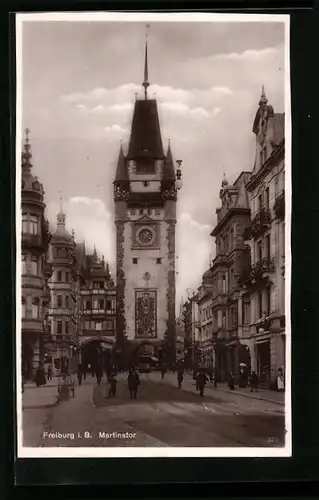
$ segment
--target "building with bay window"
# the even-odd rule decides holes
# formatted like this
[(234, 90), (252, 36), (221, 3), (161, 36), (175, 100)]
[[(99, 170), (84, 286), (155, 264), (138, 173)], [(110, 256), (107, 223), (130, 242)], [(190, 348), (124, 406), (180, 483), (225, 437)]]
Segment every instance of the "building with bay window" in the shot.
[(49, 282), (51, 297), (49, 312), (49, 326), (52, 344), (48, 353), (53, 368), (56, 373), (60, 373), (62, 369), (76, 370), (76, 364), (77, 329), (76, 306), (76, 260), (74, 234), (67, 231), (66, 226), (66, 216), (61, 207), (61, 211), (57, 214), (57, 227), (51, 238), (49, 253), (49, 261), (52, 267), (52, 275)]
[(26, 128), (26, 136), (22, 154), (22, 176), (21, 197), (22, 219), (21, 252), (21, 272), (22, 276), (21, 305), (22, 327), (21, 331), (22, 361), (22, 374), (27, 381), (33, 379), (37, 368), (43, 365), (47, 332), (47, 310), (50, 299), (49, 289), (47, 284), (51, 271), (47, 261), (47, 254), (50, 238), (48, 223), (45, 216), (44, 189), (37, 177), (32, 175), (31, 152), (29, 138), (29, 130)]
[(253, 125), (253, 132), (256, 137), (256, 155), (252, 174), (246, 184), (251, 212), (251, 221), (245, 232), (245, 241), (250, 246), (251, 262), (250, 272), (242, 280), (243, 289), (242, 294), (243, 308), (244, 312), (246, 303), (250, 302), (250, 326), (252, 366), (257, 372), (261, 382), (268, 386), (275, 386), (279, 368), (285, 367), (285, 207), (285, 150), (284, 127), (284, 113), (275, 113), (273, 107), (269, 105), (263, 88), (258, 108)]

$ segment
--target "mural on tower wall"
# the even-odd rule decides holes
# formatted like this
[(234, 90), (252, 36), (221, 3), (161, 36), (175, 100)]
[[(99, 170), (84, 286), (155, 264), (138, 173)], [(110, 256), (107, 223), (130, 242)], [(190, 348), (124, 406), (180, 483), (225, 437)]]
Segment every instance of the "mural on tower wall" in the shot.
[(145, 289), (143, 290), (135, 290), (135, 334), (136, 338), (157, 338), (157, 292), (154, 290)]

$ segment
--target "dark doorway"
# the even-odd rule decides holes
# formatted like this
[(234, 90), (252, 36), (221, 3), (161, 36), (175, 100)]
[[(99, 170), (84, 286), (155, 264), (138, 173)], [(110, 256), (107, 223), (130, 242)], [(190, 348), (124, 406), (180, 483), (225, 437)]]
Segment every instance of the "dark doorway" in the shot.
[(270, 340), (268, 340), (257, 344), (257, 364), (258, 376), (261, 384), (268, 384), (270, 381), (271, 357)]
[(114, 365), (112, 353), (112, 348), (104, 348), (100, 340), (93, 340), (82, 346), (82, 365), (83, 369), (87, 372), (95, 372), (97, 368), (101, 368), (106, 374), (110, 369), (112, 369)]

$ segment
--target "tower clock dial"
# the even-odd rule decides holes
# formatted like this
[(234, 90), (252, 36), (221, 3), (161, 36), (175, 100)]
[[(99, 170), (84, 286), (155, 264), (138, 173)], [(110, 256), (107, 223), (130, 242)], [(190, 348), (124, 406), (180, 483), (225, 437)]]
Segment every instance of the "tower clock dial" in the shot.
[(137, 235), (137, 242), (142, 246), (148, 246), (153, 244), (155, 236), (154, 230), (151, 228), (147, 227), (143, 227), (138, 230), (136, 237)]

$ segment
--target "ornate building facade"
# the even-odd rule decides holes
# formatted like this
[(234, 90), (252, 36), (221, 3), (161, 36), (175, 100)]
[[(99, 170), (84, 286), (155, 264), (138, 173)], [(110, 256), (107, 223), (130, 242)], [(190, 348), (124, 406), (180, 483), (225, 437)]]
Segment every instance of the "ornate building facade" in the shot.
[(217, 209), (217, 224), (211, 234), (216, 240), (216, 256), (213, 261), (211, 268), (204, 273), (199, 295), (199, 306), (201, 310), (201, 340), (200, 347), (203, 353), (203, 361), (205, 365), (214, 367), (219, 375), (220, 380), (226, 380), (228, 372), (232, 371), (237, 375), (240, 362), (249, 363), (249, 355), (242, 332), (239, 327), (242, 322), (242, 315), (239, 307), (240, 291), (239, 277), (249, 270), (249, 251), (244, 241), (244, 231), (250, 220), (250, 211), (248, 197), (245, 186), (250, 176), (250, 172), (242, 172), (232, 186), (224, 177), (220, 191), (221, 207)]
[(148, 358), (159, 359), (165, 354), (172, 360), (175, 356), (175, 236), (177, 190), (180, 179), (179, 169), (176, 176), (170, 146), (164, 155), (156, 100), (147, 98), (148, 79), (147, 62), (147, 46), (146, 44), (144, 81), (145, 99), (136, 99), (127, 156), (125, 156), (121, 145), (114, 185), (114, 191), (117, 258), (116, 280), (117, 284), (117, 344), (120, 349), (125, 345), (139, 357), (138, 353), (141, 348), (147, 351)]
[(284, 113), (275, 113), (273, 107), (269, 105), (263, 89), (253, 126), (253, 132), (256, 136), (256, 153), (254, 166), (252, 174), (246, 185), (251, 209), (251, 222), (245, 233), (245, 239), (250, 248), (251, 258), (251, 267), (249, 275), (243, 282), (244, 289), (242, 294), (244, 302), (246, 296), (250, 298), (250, 313), (252, 366), (257, 372), (261, 382), (271, 386), (275, 385), (279, 369), (285, 367), (285, 203), (285, 151), (284, 128)]
[(32, 175), (31, 153), (28, 132), (27, 128), (25, 142), (22, 154), (22, 184), (21, 188), (22, 222), (21, 248), (22, 280), (21, 300), (22, 320), (21, 340), (22, 352), (22, 374), (25, 379), (33, 379), (37, 368), (44, 364), (45, 343), (48, 339), (47, 322), (47, 309), (51, 298), (47, 284), (51, 271), (50, 266), (47, 262), (47, 254), (50, 238), (48, 223), (45, 216), (44, 189), (37, 177)]
[(66, 216), (61, 207), (61, 211), (57, 214), (57, 226), (56, 231), (52, 235), (49, 252), (49, 260), (53, 271), (49, 283), (51, 298), (49, 313), (49, 321), (52, 345), (54, 347), (50, 351), (50, 360), (52, 363), (52, 368), (58, 373), (64, 369), (75, 370), (75, 363), (77, 339), (76, 296), (76, 260), (74, 234), (70, 234), (66, 228)]
[(111, 276), (108, 263), (103, 258), (99, 258), (95, 249), (92, 255), (86, 254), (85, 244), (77, 244), (77, 252), (79, 264), (77, 272), (78, 280), (78, 288), (80, 296), (79, 309), (79, 337), (80, 361), (86, 369), (90, 363), (91, 367), (101, 364), (107, 369), (108, 363), (114, 359), (114, 353), (116, 334), (116, 288)]

